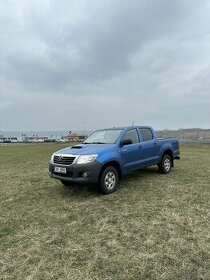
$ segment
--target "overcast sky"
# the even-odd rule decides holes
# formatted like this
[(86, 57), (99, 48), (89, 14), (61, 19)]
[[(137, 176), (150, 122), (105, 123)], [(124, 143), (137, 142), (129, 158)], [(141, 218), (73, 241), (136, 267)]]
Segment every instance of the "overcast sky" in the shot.
[(85, 124), (87, 129), (128, 125), (133, 124), (152, 125), (155, 129), (197, 127), (210, 128), (210, 1), (184, 0), (171, 1), (167, 0), (54, 0), (0, 0), (0, 129), (13, 130), (42, 130), (83, 129)]

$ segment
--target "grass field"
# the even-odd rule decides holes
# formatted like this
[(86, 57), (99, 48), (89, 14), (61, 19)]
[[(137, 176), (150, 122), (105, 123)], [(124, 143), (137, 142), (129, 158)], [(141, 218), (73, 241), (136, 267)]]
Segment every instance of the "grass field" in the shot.
[(168, 175), (159, 174), (156, 167), (130, 173), (120, 183), (118, 190), (114, 194), (105, 196), (98, 194), (94, 186), (79, 186), (65, 187), (58, 181), (50, 179), (48, 175), (48, 161), (52, 152), (62, 147), (61, 145), (48, 145), (41, 144), (37, 145), (6, 147), (0, 147), (0, 279), (91, 279), (175, 279), (179, 280), (210, 279), (210, 146), (187, 146), (181, 147), (181, 160), (176, 162), (172, 173)]

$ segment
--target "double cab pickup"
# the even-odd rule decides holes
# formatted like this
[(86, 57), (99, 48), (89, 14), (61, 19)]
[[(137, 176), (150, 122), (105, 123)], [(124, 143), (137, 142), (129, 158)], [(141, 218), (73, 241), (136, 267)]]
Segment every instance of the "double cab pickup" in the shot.
[(132, 126), (126, 127), (104, 129), (98, 130), (92, 133), (83, 143), (60, 150), (54, 153), (51, 158), (49, 166), (49, 173), (52, 178), (60, 180), (64, 185), (68, 185), (72, 183), (97, 183), (100, 191), (104, 194), (109, 194), (115, 191), (119, 181), (127, 172), (143, 168), (154, 165), (157, 165), (160, 172), (166, 174), (170, 173), (174, 164), (174, 160), (179, 158), (179, 140), (174, 138), (166, 139), (159, 139), (153, 128), (146, 126)]

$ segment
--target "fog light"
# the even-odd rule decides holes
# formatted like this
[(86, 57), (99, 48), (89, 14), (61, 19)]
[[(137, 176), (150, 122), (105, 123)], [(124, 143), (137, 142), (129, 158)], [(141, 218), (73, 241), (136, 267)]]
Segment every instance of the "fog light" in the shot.
[(87, 172), (84, 172), (82, 176), (84, 177), (82, 178), (87, 178), (88, 176)]

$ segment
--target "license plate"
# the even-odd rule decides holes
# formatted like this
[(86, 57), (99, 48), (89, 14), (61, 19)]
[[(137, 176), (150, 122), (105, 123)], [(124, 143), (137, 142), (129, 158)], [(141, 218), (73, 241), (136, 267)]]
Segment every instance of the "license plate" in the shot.
[(59, 173), (61, 173), (66, 174), (67, 172), (66, 168), (60, 167), (55, 167), (54, 170), (54, 172)]

